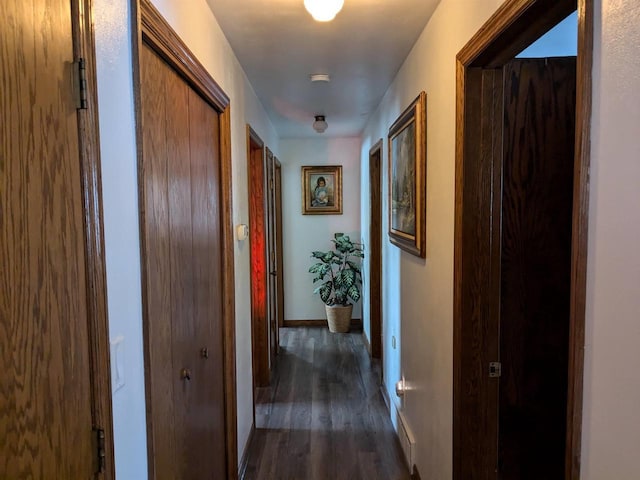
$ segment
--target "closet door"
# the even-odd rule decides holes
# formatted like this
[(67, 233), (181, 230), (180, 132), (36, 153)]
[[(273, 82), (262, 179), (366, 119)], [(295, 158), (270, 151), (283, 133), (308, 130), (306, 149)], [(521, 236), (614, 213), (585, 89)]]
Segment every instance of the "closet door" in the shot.
[(168, 64), (145, 45), (141, 51), (143, 162), (141, 173), (143, 186), (141, 198), (142, 212), (145, 301), (147, 393), (150, 411), (149, 422), (150, 471), (155, 479), (203, 479), (226, 478), (224, 412), (223, 347), (221, 299), (220, 165), (219, 116)]

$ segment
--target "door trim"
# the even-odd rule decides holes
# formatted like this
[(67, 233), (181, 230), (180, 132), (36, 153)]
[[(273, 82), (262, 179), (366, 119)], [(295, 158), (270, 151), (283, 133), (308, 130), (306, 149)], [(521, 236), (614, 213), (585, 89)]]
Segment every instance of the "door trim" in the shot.
[(486, 137), (484, 143), (480, 132), (482, 121), (500, 135), (500, 122), (493, 122), (482, 114), (482, 84), (491, 74), (491, 70), (499, 68), (539, 36), (577, 8), (578, 14), (578, 33), (575, 160), (574, 167), (574, 190), (572, 230), (571, 294), (567, 428), (565, 467), (565, 478), (573, 480), (580, 478), (584, 356), (588, 207), (592, 86), (593, 19), (594, 9), (593, 0), (507, 0), (457, 55), (456, 167), (454, 277), (454, 389), (453, 430), (454, 479), (462, 479), (461, 458), (464, 379), (462, 365), (464, 347), (463, 333), (471, 324), (488, 315), (491, 309), (491, 282), (478, 283), (478, 254), (472, 259), (467, 244), (473, 236), (485, 246), (480, 247), (481, 263), (488, 265), (492, 263), (491, 225), (485, 226), (487, 211), (478, 213), (478, 198), (482, 198), (482, 206), (491, 209), (491, 182), (473, 185), (465, 175), (471, 166), (481, 166), (490, 179), (495, 169), (495, 157)]
[[(247, 181), (249, 196), (249, 243), (251, 271), (250, 280), (251, 312), (253, 392), (255, 396), (255, 388), (268, 386), (270, 379), (269, 357), (270, 353), (267, 294), (268, 280), (267, 230), (265, 209), (266, 155), (264, 142), (248, 124), (246, 130), (247, 154)], [(255, 398), (254, 399), (254, 424), (255, 422)], [(262, 248), (259, 248), (259, 242), (262, 242)]]
[[(220, 115), (220, 164), (221, 214), (222, 302), (223, 328), (225, 409), (226, 467), (228, 479), (237, 479), (237, 416), (236, 383), (235, 322), (235, 296), (232, 194), (232, 176), (230, 99), (149, 0), (136, 0), (132, 5), (133, 36), (132, 41), (133, 67), (136, 119), (136, 131), (140, 198), (143, 198), (143, 157), (141, 98), (140, 54), (143, 44), (148, 45), (182, 76), (184, 80), (210, 104)], [(143, 281), (143, 313), (145, 337), (148, 329), (148, 309), (146, 303), (146, 282)], [(153, 443), (148, 441), (149, 476), (154, 479), (153, 464)], [(148, 361), (148, 346), (145, 339), (145, 360)], [(148, 438), (152, 433), (150, 421), (148, 417)], [(141, 230), (144, 225), (143, 211), (140, 221)], [(143, 265), (145, 251), (141, 249)]]
[(94, 426), (103, 429), (105, 433), (105, 471), (96, 476), (102, 480), (115, 480), (115, 472), (110, 357), (109, 325), (106, 288), (106, 268), (103, 217), (102, 188), (99, 131), (95, 38), (92, 18), (93, 10), (91, 0), (79, 0), (71, 2), (74, 58), (84, 58), (86, 63), (87, 96), (88, 102), (87, 109), (77, 111), (83, 199), (87, 292), (87, 304), (92, 400), (92, 415)]

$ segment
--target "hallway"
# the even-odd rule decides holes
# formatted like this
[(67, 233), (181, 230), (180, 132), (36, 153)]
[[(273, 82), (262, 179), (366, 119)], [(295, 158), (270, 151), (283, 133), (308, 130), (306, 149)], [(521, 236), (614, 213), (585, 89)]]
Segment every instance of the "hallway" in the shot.
[(281, 348), (271, 387), (260, 389), (256, 402), (256, 430), (249, 448), (244, 480), (292, 479), (313, 479), (317, 480), (340, 479), (371, 479), (402, 480), (410, 478), (378, 384), (378, 367), (372, 364), (362, 340), (362, 333), (332, 334), (325, 328), (306, 328), (282, 328), (280, 335)]

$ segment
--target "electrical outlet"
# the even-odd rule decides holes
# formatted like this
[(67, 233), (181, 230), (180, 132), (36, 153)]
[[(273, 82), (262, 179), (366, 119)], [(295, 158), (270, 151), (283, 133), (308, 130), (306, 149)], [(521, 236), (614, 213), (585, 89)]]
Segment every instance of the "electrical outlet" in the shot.
[(396, 349), (396, 340), (395, 336), (392, 336), (391, 339), (392, 348), (395, 349)]

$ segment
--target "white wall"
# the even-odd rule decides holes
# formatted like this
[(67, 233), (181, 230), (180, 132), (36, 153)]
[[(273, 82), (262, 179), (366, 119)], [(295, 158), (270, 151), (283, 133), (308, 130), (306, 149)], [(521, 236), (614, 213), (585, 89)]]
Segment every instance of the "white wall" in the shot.
[(125, 386), (113, 394), (113, 412), (117, 479), (147, 479), (146, 418), (142, 333), (137, 170), (132, 82), (129, 7), (129, 0), (95, 0), (93, 6), (97, 63), (100, 125), (105, 246), (110, 338), (124, 337), (119, 354), (124, 373)]
[[(145, 407), (143, 367), (137, 177), (131, 62), (129, 0), (94, 0), (94, 17), (96, 32), (104, 209), (110, 337), (125, 336), (124, 358), (127, 375), (125, 386), (113, 395), (117, 479), (142, 480), (147, 477)], [(205, 0), (191, 0), (187, 9), (181, 0), (155, 0), (156, 6), (230, 98), (231, 102), (231, 125), (233, 185), (233, 224), (248, 223), (248, 205), (245, 124), (249, 123), (275, 154), (279, 154), (278, 137)], [(242, 455), (252, 422), (252, 386), (251, 363), (249, 291), (249, 250), (246, 242), (235, 242), (236, 329), (238, 421), (238, 452)]]
[[(362, 173), (362, 229), (364, 238), (368, 238), (368, 200), (369, 196), (368, 150), (380, 137), (384, 138), (383, 157), (383, 212), (388, 212), (388, 127), (423, 89), (427, 94), (427, 209), (426, 261), (399, 250), (388, 242), (388, 220), (385, 213), (383, 224), (383, 290), (384, 380), (394, 409), (400, 407), (416, 440), (416, 462), (422, 478), (444, 479), (452, 477), (453, 277), (455, 142), (455, 55), (497, 8), (503, 0), (442, 0), (365, 129), (361, 149)], [(393, 387), (402, 375), (410, 388), (401, 406)], [(391, 336), (397, 337), (397, 349), (391, 347)], [(368, 319), (368, 306), (365, 302), (364, 318)]]
[[(385, 303), (384, 316), (385, 380), (394, 408), (401, 407), (417, 440), (416, 462), (423, 478), (451, 479), (452, 407), (452, 335), (455, 101), (455, 55), (499, 5), (501, 0), (466, 1), (443, 0), (364, 131), (361, 150), (362, 172), (362, 232), (366, 239), (368, 230), (368, 150), (381, 137), (385, 138), (383, 209), (387, 211), (387, 130), (396, 117), (423, 88), (428, 93), (427, 162), (427, 261), (403, 253), (385, 241), (383, 270)], [(628, 480), (640, 478), (637, 450), (640, 443), (640, 384), (637, 373), (640, 358), (640, 256), (637, 250), (640, 243), (640, 140), (637, 133), (640, 126), (640, 64), (636, 61), (640, 40), (640, 4), (635, 0), (605, 0), (596, 4), (590, 205), (583, 430), (582, 449), (582, 478), (593, 480), (615, 479)], [(398, 403), (392, 388), (402, 374), (411, 386), (403, 406)], [(391, 335), (401, 335), (402, 355), (390, 346)], [(546, 45), (544, 55), (555, 55), (560, 45)], [(368, 318), (368, 309), (365, 303), (364, 319)], [(565, 31), (562, 49), (567, 46)]]
[(586, 480), (634, 480), (640, 478), (638, 455), (640, 444), (640, 383), (638, 373), (640, 358), (640, 196), (640, 65), (637, 58), (640, 45), (640, 3), (636, 0), (605, 0), (596, 3), (593, 82), (592, 144), (588, 251), (585, 368), (582, 455), (582, 478)]
[[(312, 263), (311, 252), (315, 250), (329, 250), (332, 246), (331, 240), (335, 232), (345, 233), (354, 241), (360, 242), (360, 138), (343, 138), (319, 137), (311, 139), (280, 139), (280, 159), (282, 166), (284, 275), (285, 307), (284, 315), (286, 320), (313, 320), (326, 318), (323, 304), (318, 295), (314, 295), (313, 275), (307, 272)], [(301, 165), (321, 166), (326, 165), (342, 165), (343, 187), (343, 215), (302, 215)], [(353, 309), (353, 318), (361, 318), (360, 301)]]

